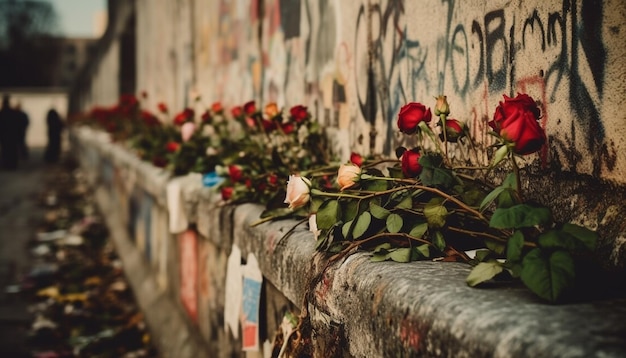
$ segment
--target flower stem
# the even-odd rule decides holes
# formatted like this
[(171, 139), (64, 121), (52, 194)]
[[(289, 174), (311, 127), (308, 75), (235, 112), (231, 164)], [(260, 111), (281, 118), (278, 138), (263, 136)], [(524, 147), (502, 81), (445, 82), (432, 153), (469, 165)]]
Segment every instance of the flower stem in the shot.
[(516, 191), (520, 201), (521, 203), (523, 200), (522, 191), (519, 166), (516, 161), (515, 154), (511, 150), (510, 155), (511, 161), (516, 181)]

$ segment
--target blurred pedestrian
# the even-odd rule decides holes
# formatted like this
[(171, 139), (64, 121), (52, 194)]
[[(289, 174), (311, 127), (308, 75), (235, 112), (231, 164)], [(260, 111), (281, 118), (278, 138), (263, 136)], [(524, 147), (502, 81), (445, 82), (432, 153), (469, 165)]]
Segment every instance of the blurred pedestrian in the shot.
[(2, 106), (0, 109), (0, 160), (2, 168), (12, 170), (17, 169), (18, 164), (19, 142), (18, 138), (19, 132), (19, 123), (20, 121), (18, 112), (11, 108), (10, 103), (10, 95), (4, 94), (2, 102)]
[(26, 137), (27, 131), (29, 124), (29, 117), (26, 112), (23, 111), (21, 107), (21, 103), (17, 102), (15, 109), (18, 114), (18, 153), (19, 159), (28, 159), (29, 155), (29, 150), (26, 141)]
[(59, 158), (61, 150), (61, 134), (64, 127), (64, 124), (58, 112), (53, 108), (48, 111), (46, 120), (47, 122), (48, 139), (48, 143), (45, 152), (44, 158), (46, 162), (57, 162)]

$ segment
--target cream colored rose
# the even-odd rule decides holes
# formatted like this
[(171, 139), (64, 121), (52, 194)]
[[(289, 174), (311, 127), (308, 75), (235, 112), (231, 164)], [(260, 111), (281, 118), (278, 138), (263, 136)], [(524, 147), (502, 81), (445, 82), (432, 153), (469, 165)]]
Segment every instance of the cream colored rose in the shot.
[(306, 178), (296, 175), (290, 175), (287, 184), (285, 203), (289, 204), (289, 209), (296, 209), (301, 207), (305, 205), (309, 201), (310, 197), (310, 188), (311, 182)]
[(339, 167), (337, 181), (340, 187), (340, 191), (351, 187), (359, 181), (361, 173), (361, 168), (356, 165), (352, 163), (343, 164)]

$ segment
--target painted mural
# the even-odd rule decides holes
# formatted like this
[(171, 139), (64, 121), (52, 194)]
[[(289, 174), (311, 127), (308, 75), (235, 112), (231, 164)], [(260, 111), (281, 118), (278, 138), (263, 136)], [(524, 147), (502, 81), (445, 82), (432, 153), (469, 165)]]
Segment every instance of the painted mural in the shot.
[[(329, 0), (254, 0), (189, 2), (180, 0), (159, 7), (149, 6), (147, 1), (139, 1), (138, 37), (149, 39), (139, 56), (140, 87), (179, 106), (189, 102), (188, 90), (195, 89), (203, 99), (194, 105), (202, 107), (219, 100), (229, 107), (253, 99), (263, 103), (274, 101), (283, 106), (306, 104), (335, 137), (339, 157), (346, 159), (350, 151), (391, 156), (402, 139), (395, 127), (400, 106), (415, 100), (432, 106), (436, 95), (446, 94), (456, 118), (468, 124), (475, 138), (485, 145), (491, 144), (486, 123), (503, 96), (525, 91), (539, 101), (542, 112), (541, 124), (548, 131), (548, 143), (536, 159), (542, 168), (587, 174), (624, 183), (626, 179), (626, 156), (619, 155), (626, 129), (626, 115), (615, 110), (624, 94), (625, 19), (626, 3), (617, 0), (505, 1), (449, 0), (437, 1), (369, 0), (351, 1)], [(174, 73), (165, 74), (173, 61), (177, 63)], [(474, 160), (484, 162), (489, 158), (483, 157)]]

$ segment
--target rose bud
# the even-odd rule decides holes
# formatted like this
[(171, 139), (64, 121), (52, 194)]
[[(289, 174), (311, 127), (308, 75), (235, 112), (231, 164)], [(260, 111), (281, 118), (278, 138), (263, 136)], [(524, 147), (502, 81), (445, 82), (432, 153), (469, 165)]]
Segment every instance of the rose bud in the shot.
[(289, 134), (293, 133), (295, 129), (295, 125), (292, 123), (286, 123), (281, 126), (282, 130), (285, 134)]
[[(464, 123), (459, 121), (455, 119), (446, 119), (446, 137), (447, 141), (455, 143), (461, 138), (465, 135), (465, 127)], [(440, 138), (443, 142), (444, 139), (443, 134), (440, 134)]]
[(267, 116), (267, 117), (271, 119), (275, 117), (279, 114), (279, 110), (278, 107), (275, 102), (271, 102), (265, 106), (265, 113)]
[(233, 117), (237, 118), (243, 115), (243, 110), (241, 106), (236, 106), (231, 109), (231, 113)]
[(256, 106), (255, 101), (250, 101), (246, 103), (245, 103), (243, 107), (244, 112), (249, 116), (253, 115), (256, 111)]
[(168, 112), (168, 108), (166, 104), (163, 102), (159, 102), (158, 105), (158, 110), (162, 113), (166, 113)]
[(402, 156), (401, 163), (402, 171), (405, 177), (410, 178), (414, 178), (418, 176), (422, 170), (422, 166), (418, 163), (421, 155), (418, 149), (415, 148), (410, 150), (405, 151)]
[(183, 142), (187, 142), (192, 137), (196, 130), (196, 126), (194, 122), (185, 122), (181, 127), (181, 135)]
[(288, 204), (290, 209), (296, 209), (301, 207), (307, 204), (310, 199), (310, 188), (311, 182), (306, 178), (296, 175), (290, 175), (287, 183), (286, 196), (284, 203)]
[(360, 167), (362, 166), (363, 162), (363, 158), (360, 154), (353, 152), (352, 152), (350, 156), (350, 162)]
[(222, 113), (224, 109), (221, 103), (221, 102), (217, 101), (219, 102), (214, 102), (211, 106), (211, 108), (212, 112), (216, 114), (220, 114)]
[(293, 119), (296, 123), (301, 123), (307, 119), (308, 119), (309, 115), (307, 111), (307, 107), (300, 105), (299, 105), (292, 107), (290, 110), (290, 114)]
[(352, 163), (342, 164), (338, 171), (337, 182), (340, 187), (340, 190), (344, 190), (349, 188), (355, 185), (360, 179), (361, 171), (360, 167)]
[(397, 125), (401, 132), (408, 134), (413, 134), (418, 130), (418, 126), (420, 122), (430, 122), (432, 118), (432, 114), (430, 110), (426, 108), (422, 103), (411, 102), (402, 107), (399, 113), (398, 118)]
[(234, 188), (232, 187), (225, 187), (221, 189), (221, 195), (223, 200), (226, 201), (230, 200), (234, 192)]
[(243, 173), (242, 168), (236, 165), (229, 165), (228, 170), (230, 178), (232, 182), (238, 182), (242, 180), (243, 176)]
[(202, 123), (210, 123), (212, 118), (211, 113), (208, 111), (206, 111), (202, 114), (201, 119)]
[(173, 141), (169, 141), (166, 145), (166, 151), (171, 153), (175, 152), (179, 149), (180, 145), (180, 143)]
[(540, 126), (538, 121), (540, 114), (539, 108), (533, 99), (529, 96), (525, 94), (518, 94), (514, 99), (504, 95), (504, 102), (501, 101), (494, 114), (493, 120), (488, 123), (492, 129), (506, 141), (514, 143), (514, 153), (523, 155), (534, 153), (540, 149), (546, 140), (545, 132)]
[(180, 126), (184, 123), (188, 121), (193, 120), (194, 112), (194, 110), (189, 108), (185, 108), (184, 110), (176, 115), (174, 119), (174, 124)]
[(273, 186), (275, 186), (278, 182), (278, 176), (275, 174), (270, 174), (267, 178), (268, 183)]
[(275, 121), (267, 120), (268, 119), (264, 119), (261, 121), (264, 131), (266, 132), (270, 132), (275, 129), (277, 128), (276, 125)]
[(440, 116), (442, 114), (447, 116), (450, 112), (449, 105), (447, 101), (447, 97), (444, 95), (439, 95), (436, 99), (435, 114), (436, 116)]

